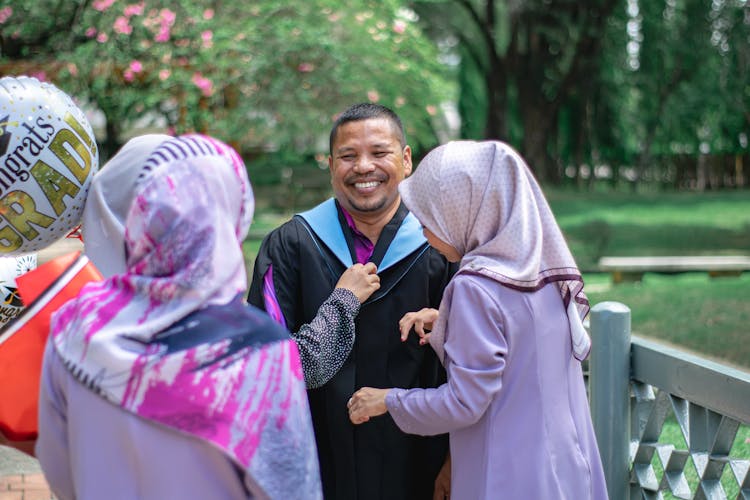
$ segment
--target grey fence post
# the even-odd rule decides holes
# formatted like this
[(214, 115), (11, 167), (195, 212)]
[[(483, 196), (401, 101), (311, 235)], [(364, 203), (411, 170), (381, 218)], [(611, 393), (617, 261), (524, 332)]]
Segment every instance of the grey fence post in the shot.
[(592, 348), (589, 364), (589, 387), (592, 418), (604, 469), (610, 500), (626, 500), (629, 495), (629, 475), (630, 403), (630, 336), (631, 320), (630, 309), (621, 303), (613, 302), (601, 302), (591, 309), (590, 327), (592, 342)]

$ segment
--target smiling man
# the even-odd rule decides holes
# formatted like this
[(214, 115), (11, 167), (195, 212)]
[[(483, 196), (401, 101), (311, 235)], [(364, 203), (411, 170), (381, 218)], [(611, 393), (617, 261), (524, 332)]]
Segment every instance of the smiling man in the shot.
[[(402, 204), (396, 186), (412, 172), (412, 158), (399, 117), (386, 107), (368, 103), (351, 106), (337, 118), (330, 135), (329, 165), (334, 197), (290, 220), (265, 237), (257, 257), (248, 301), (263, 309), (292, 332), (300, 350), (316, 436), (325, 498), (329, 499), (432, 499), (435, 481), (447, 455), (446, 436), (429, 438), (404, 435), (387, 415), (355, 428), (349, 421), (346, 403), (359, 387), (435, 387), (444, 380), (444, 372), (432, 349), (420, 345), (415, 334), (402, 343), (398, 322), (407, 312), (436, 307), (455, 268), (427, 244), (418, 222)], [(340, 287), (339, 279), (348, 268), (364, 264), (379, 276), (380, 288), (361, 303)]]

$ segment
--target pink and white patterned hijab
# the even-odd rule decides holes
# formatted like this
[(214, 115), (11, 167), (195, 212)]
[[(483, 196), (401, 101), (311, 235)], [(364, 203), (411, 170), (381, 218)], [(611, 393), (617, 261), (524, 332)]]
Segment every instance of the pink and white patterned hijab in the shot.
[[(320, 492), (317, 457), (298, 350), (287, 334), (263, 323), (264, 315), (252, 315), (242, 299), (248, 284), (241, 245), (253, 216), (254, 200), (244, 163), (232, 148), (208, 136), (190, 135), (139, 140), (126, 146), (135, 164), (117, 163), (103, 167), (137, 169), (135, 174), (107, 176), (114, 182), (130, 179), (120, 186), (129, 205), (124, 226), (124, 271), (85, 286), (77, 298), (65, 304), (52, 318), (51, 341), (71, 374), (93, 391), (127, 411), (213, 443), (246, 471), (246, 481), (260, 497), (291, 498)], [(116, 191), (116, 186), (110, 186), (101, 192)], [(116, 236), (110, 244), (123, 244)]]
[[(508, 287), (525, 292), (535, 291), (552, 282), (556, 283), (567, 311), (574, 354), (579, 359), (584, 359), (590, 350), (590, 340), (582, 322), (589, 310), (589, 303), (583, 291), (583, 281), (561, 231), (537, 182), (522, 158), (508, 145), (495, 141), (480, 142), (458, 141), (445, 144), (431, 151), (420, 163), (414, 174), (400, 183), (399, 190), (404, 203), (422, 224), (442, 240), (454, 247), (462, 257), (459, 272), (473, 272), (489, 277)], [(433, 330), (431, 342), (439, 340), (444, 332)]]

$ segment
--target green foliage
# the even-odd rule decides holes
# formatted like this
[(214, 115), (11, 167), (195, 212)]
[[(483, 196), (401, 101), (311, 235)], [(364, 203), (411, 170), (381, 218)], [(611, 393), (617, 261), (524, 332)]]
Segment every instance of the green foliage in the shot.
[(26, 73), (45, 78), (102, 110), (107, 118), (105, 157), (135, 125), (212, 133), (239, 147), (246, 156), (283, 151), (303, 156), (326, 154), (326, 136), (333, 117), (351, 103), (370, 100), (388, 105), (401, 114), (417, 158), (447, 136), (443, 107), (454, 102), (462, 118), (460, 133), (464, 138), (505, 140), (519, 149), (542, 180), (560, 180), (564, 171), (583, 184), (588, 166), (605, 165), (614, 168), (613, 182), (622, 177), (630, 181), (657, 180), (665, 186), (690, 187), (733, 185), (746, 178), (750, 146), (750, 9), (747, 0), (585, 0), (531, 0), (522, 2), (503, 0), (315, 0), (232, 2), (213, 0), (166, 2), (159, 0), (0, 0), (0, 71), (6, 74)]
[[(83, 100), (89, 101), (105, 113), (110, 134), (119, 136), (134, 125), (149, 126), (148, 120), (179, 133), (198, 131), (213, 134), (249, 152), (286, 149), (302, 154), (327, 153), (327, 133), (335, 115), (354, 102), (377, 101), (394, 109), (403, 117), (411, 143), (432, 147), (438, 141), (435, 131), (441, 119), (440, 104), (449, 98), (451, 91), (431, 40), (427, 39), (399, 1), (355, 0), (344, 4), (330, 0), (283, 2), (264, 0), (247, 3), (188, 0), (180, 2), (101, 0), (92, 1), (45, 0), (42, 9), (17, 0), (0, 0), (0, 12), (11, 12), (0, 26), (4, 50), (0, 61), (5, 63), (32, 58), (54, 83)], [(11, 40), (21, 48), (10, 53), (5, 48)]]
[[(746, 0), (706, 2), (702, 0), (590, 0), (583, 2), (544, 0), (517, 2), (498, 0), (413, 0), (425, 29), (444, 49), (458, 59), (459, 110), (464, 121), (461, 132), (465, 138), (502, 138), (519, 149), (542, 180), (558, 180), (562, 169), (570, 165), (577, 176), (582, 165), (637, 166), (629, 175), (631, 182), (651, 178), (673, 185), (701, 185), (685, 178), (686, 163), (695, 167), (701, 155), (747, 155), (750, 130), (750, 18)], [(484, 125), (475, 123), (484, 117)]]

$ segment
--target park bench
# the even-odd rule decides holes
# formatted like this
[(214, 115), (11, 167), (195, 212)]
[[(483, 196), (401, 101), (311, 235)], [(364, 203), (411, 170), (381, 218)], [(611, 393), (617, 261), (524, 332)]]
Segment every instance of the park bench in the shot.
[(602, 257), (598, 264), (600, 271), (612, 273), (613, 283), (619, 283), (625, 281), (640, 281), (646, 271), (665, 274), (692, 272), (707, 272), (711, 277), (724, 276), (738, 276), (744, 271), (750, 270), (750, 256), (658, 256), (636, 257)]

